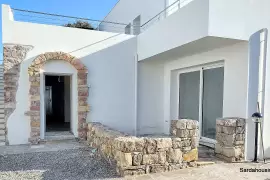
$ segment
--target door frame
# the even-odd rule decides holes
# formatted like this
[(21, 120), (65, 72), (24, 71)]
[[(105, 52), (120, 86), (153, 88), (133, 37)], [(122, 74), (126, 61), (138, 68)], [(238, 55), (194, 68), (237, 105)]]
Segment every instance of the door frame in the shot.
[[(199, 124), (199, 128), (200, 144), (202, 144), (210, 147), (214, 147), (216, 143), (216, 140), (205, 137), (202, 136), (202, 116), (203, 90), (203, 71), (209, 69), (213, 69), (223, 67), (224, 69), (224, 62), (217, 62), (219, 63), (214, 63), (203, 65), (198, 66), (194, 67), (189, 67), (179, 70), (177, 74), (177, 102), (178, 118), (180, 113), (179, 110), (180, 102), (180, 74), (199, 71), (200, 73), (199, 95), (199, 120), (198, 118)], [(224, 92), (223, 94), (223, 104), (224, 102)], [(222, 117), (223, 115), (223, 109), (222, 111)], [(224, 90), (224, 85), (223, 87), (223, 92)]]
[(72, 110), (74, 105), (73, 100), (74, 99), (73, 94), (73, 86), (74, 78), (75, 78), (73, 73), (58, 73), (48, 72), (44, 72), (40, 74), (40, 110), (41, 108), (40, 117), (40, 137), (41, 139), (45, 139), (46, 129), (46, 114), (45, 95), (46, 88), (45, 81), (45, 76), (51, 75), (52, 76), (69, 76), (70, 78), (70, 110), (71, 108), (70, 117), (70, 129), (71, 133), (75, 134), (76, 132), (75, 133), (76, 127), (75, 129), (73, 128), (76, 123), (74, 117), (73, 119), (73, 114)]

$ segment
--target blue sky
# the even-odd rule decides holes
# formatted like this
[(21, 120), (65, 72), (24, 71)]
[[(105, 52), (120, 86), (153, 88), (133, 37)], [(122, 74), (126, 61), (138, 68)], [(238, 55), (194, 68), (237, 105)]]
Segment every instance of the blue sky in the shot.
[[(11, 6), (13, 8), (24, 9), (28, 10), (44, 12), (57, 14), (73, 16), (89, 18), (93, 19), (102, 20), (116, 3), (119, 0), (37, 0), (0, 0), (1, 5), (2, 4), (7, 4)], [(1, 8), (0, 10), (0, 60), (2, 60), (2, 50), (3, 52), (2, 45), (2, 19), (1, 14), (2, 16)]]

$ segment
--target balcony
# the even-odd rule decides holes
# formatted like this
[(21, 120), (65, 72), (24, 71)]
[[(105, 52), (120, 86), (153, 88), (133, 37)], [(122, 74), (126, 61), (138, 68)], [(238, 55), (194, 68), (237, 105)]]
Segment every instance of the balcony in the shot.
[[(177, 10), (168, 16), (165, 17), (166, 11), (164, 11), (162, 20), (162, 15), (160, 15), (159, 21), (144, 29), (142, 33), (138, 37), (138, 52), (139, 60), (143, 60), (172, 50), (175, 52), (180, 51), (182, 52), (182, 49), (176, 49), (192, 43), (192, 47), (196, 46), (195, 42), (200, 42), (197, 40), (204, 40), (201, 42), (209, 42), (206, 37), (210, 37), (211, 43), (207, 44), (200, 43), (199, 50), (214, 48), (218, 45), (227, 44), (228, 40), (235, 43), (238, 40), (247, 40), (248, 36), (245, 31), (246, 18), (244, 13), (239, 14), (239, 11), (244, 12), (245, 10), (245, 1), (237, 2), (235, 6), (225, 0), (193, 0), (182, 7), (178, 5)], [(217, 37), (212, 44), (213, 37)], [(243, 6), (243, 9), (239, 8)]]

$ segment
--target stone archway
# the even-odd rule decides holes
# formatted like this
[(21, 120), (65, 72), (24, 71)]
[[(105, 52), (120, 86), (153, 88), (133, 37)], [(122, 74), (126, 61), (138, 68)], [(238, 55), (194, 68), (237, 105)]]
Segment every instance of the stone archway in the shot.
[(25, 113), (25, 115), (30, 116), (31, 128), (31, 132), (29, 141), (33, 144), (37, 144), (40, 140), (40, 122), (41, 118), (40, 113), (40, 69), (44, 66), (47, 61), (56, 60), (62, 60), (67, 62), (71, 64), (77, 70), (78, 94), (78, 134), (79, 138), (86, 139), (86, 132), (87, 126), (86, 121), (87, 115), (89, 111), (89, 106), (87, 102), (89, 90), (87, 83), (87, 74), (88, 74), (86, 66), (83, 65), (80, 60), (69, 54), (62, 52), (48, 52), (43, 54), (42, 54), (35, 58), (31, 65), (29, 66), (28, 70), (30, 85), (29, 93), (30, 105), (30, 110)]

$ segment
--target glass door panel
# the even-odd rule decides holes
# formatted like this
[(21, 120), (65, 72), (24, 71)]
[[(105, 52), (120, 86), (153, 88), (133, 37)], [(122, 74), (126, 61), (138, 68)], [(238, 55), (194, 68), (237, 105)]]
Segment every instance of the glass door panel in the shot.
[(223, 107), (223, 95), (224, 73), (224, 67), (218, 67), (220, 68), (207, 69), (203, 70), (203, 79), (202, 100), (202, 137), (210, 138), (211, 139), (215, 139), (216, 137), (216, 119), (220, 117), (222, 117)]
[(193, 72), (181, 73), (179, 77), (179, 118), (182, 119), (188, 119), (199, 120), (199, 104), (200, 97), (199, 99), (200, 93), (200, 71), (195, 71)]

